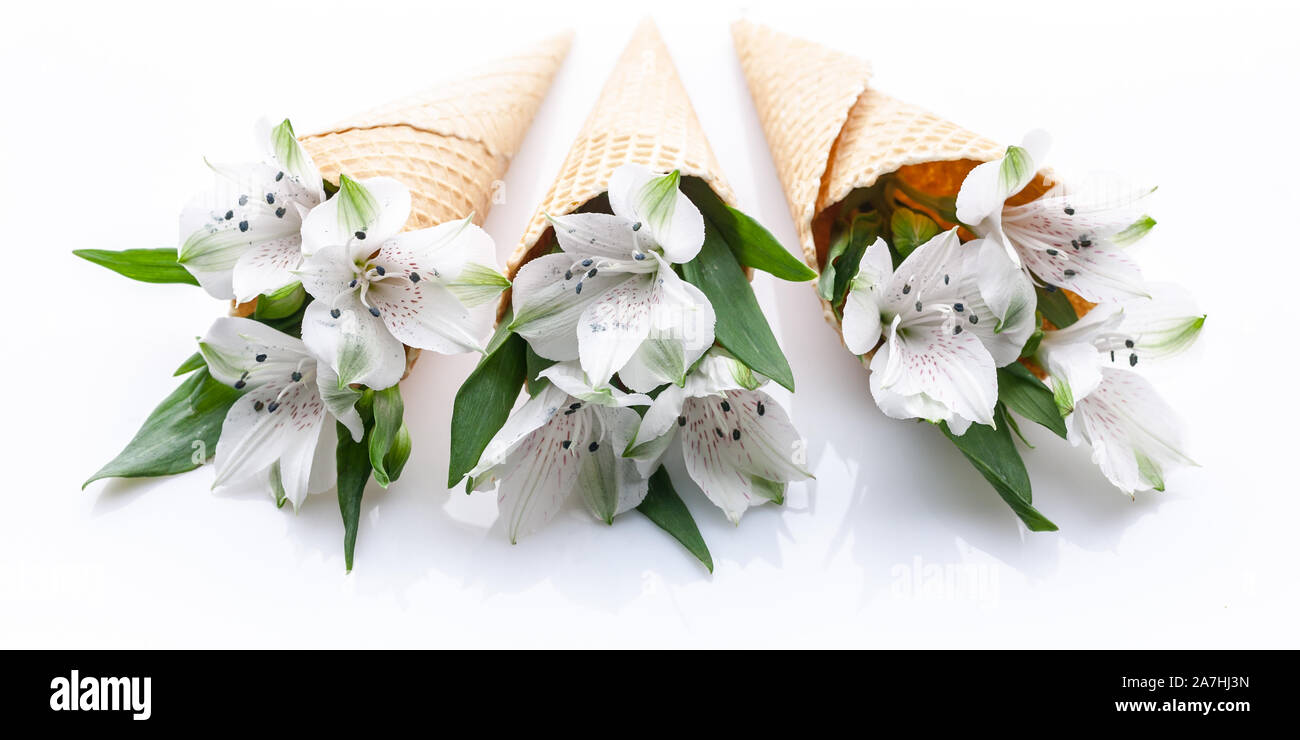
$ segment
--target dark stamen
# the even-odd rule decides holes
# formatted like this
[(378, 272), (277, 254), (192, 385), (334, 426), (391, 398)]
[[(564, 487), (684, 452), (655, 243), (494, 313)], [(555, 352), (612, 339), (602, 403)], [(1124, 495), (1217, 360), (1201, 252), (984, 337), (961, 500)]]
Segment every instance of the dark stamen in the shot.
[(589, 452), (595, 452), (598, 450), (599, 446), (598, 442), (592, 441), (588, 448)]
[(233, 219), (233, 210), (228, 210), (225, 215), (225, 220), (229, 220)]
[(242, 206), (246, 205), (248, 201), (248, 195), (241, 195), (238, 200), (238, 205)]
[(276, 209), (275, 214), (278, 217), (282, 219), (286, 212), (286, 210), (284, 207), (280, 207)]
[(293, 382), (297, 382), (301, 381), (302, 377), (303, 377), (301, 372), (296, 371), (291, 374), (291, 379)]
[(955, 303), (953, 307), (955, 311), (959, 313), (964, 312), (964, 304), (960, 302)]
[(1074, 215), (1076, 210), (1072, 207), (1067, 205), (1064, 209), (1064, 212), (1068, 215)]
[(563, 449), (569, 449), (572, 443), (573, 442), (567, 439), (562, 441), (561, 445)]
[(758, 416), (763, 416), (765, 413), (765, 406), (763, 402), (759, 401), (756, 408)]
[(957, 335), (962, 334), (963, 326), (959, 324), (954, 327), (953, 332), (953, 336)]
[(944, 285), (948, 285), (950, 281), (950, 277), (948, 274), (944, 274)]
[(979, 320), (978, 316), (972, 313), (969, 317), (970, 323), (974, 324), (978, 324)]
[(255, 360), (260, 363), (266, 361), (268, 355), (264, 354), (259, 354), (255, 356)]
[(354, 279), (350, 281), (349, 286), (349, 288), (355, 288), (357, 285), (358, 280), (354, 278)]
[(570, 404), (569, 408), (572, 410), (577, 410), (581, 408), (582, 404), (580, 402), (577, 402)]
[(571, 280), (573, 276), (571, 270), (565, 272), (565, 280)]
[(728, 401), (724, 400), (721, 403), (721, 408), (724, 413), (731, 411), (731, 407)]
[(646, 259), (646, 255), (643, 253), (638, 252), (634, 254), (634, 259), (640, 261)]
[(638, 222), (633, 223), (631, 227), (633, 231), (638, 231), (642, 227), (642, 223), (638, 221)]
[(267, 193), (266, 196), (266, 200), (268, 204), (274, 204), (274, 194), (272, 193)]
[(1049, 256), (1056, 256), (1060, 253), (1057, 250), (1053, 249), (1047, 249), (1046, 252)]
[(923, 306), (922, 302), (918, 300), (915, 304), (915, 309), (917, 312), (921, 312), (923, 310)]
[(720, 438), (724, 438), (725, 434), (721, 428), (715, 428), (716, 435)]
[(738, 428), (733, 430), (732, 435), (732, 439), (737, 441), (741, 438), (741, 433)]
[(378, 275), (382, 277), (386, 274), (386, 269), (382, 266), (377, 265), (374, 269)]
[(256, 412), (262, 411), (266, 404), (259, 400), (254, 402), (254, 408)]
[(284, 173), (283, 171), (279, 171), (275, 177), (275, 181), (279, 181), (283, 179)]
[(910, 284), (905, 284), (902, 289), (902, 295), (906, 295), (910, 293), (911, 288)]
[(417, 283), (421, 280), (421, 276), (416, 272), (412, 272), (409, 276), (410, 281), (413, 283)]
[(363, 240), (367, 237), (365, 231), (359, 230), (354, 233), (355, 238), (359, 240)]
[(584, 267), (589, 267), (592, 265), (593, 261), (591, 258), (587, 258), (582, 261), (581, 265)]
[(589, 278), (594, 277), (596, 276), (598, 272), (597, 268), (591, 268), (587, 274), (588, 279)]
[(268, 412), (274, 412), (278, 409), (280, 404), (276, 401), (269, 404), (267, 408)]
[(337, 319), (340, 317), (341, 313), (340, 309), (335, 308), (330, 311), (331, 318)]
[(1071, 269), (1067, 269), (1062, 273), (1067, 277), (1071, 277), (1077, 274), (1075, 271)]
[(1129, 357), (1129, 363), (1131, 367), (1136, 365), (1138, 361), (1138, 357), (1135, 353), (1131, 353)]
[(249, 229), (249, 224), (247, 220), (243, 220), (238, 225), (241, 232), (245, 232)]
[(246, 381), (240, 378), (234, 385), (234, 389), (243, 389), (246, 385)]
[(1136, 345), (1135, 344), (1134, 340), (1130, 339), (1126, 339), (1128, 340), (1125, 340), (1125, 344), (1126, 348), (1132, 348)]
[(687, 420), (684, 415), (678, 417), (677, 422), (680, 428), (686, 426)]
[(375, 317), (380, 317), (380, 312), (378, 308), (372, 305), (369, 309), (370, 314)]
[(581, 281), (579, 281), (575, 286), (575, 294), (580, 294), (582, 290), (583, 285)]

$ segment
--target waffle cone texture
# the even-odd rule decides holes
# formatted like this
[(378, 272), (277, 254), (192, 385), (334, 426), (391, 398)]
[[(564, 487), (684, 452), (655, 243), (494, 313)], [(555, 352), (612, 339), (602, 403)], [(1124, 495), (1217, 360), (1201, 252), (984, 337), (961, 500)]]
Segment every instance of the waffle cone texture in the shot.
[[(512, 280), (524, 263), (549, 251), (554, 236), (546, 215), (559, 216), (568, 214), (605, 193), (613, 171), (622, 164), (635, 163), (659, 172), (680, 171), (682, 175), (700, 177), (728, 204), (734, 203), (734, 195), (725, 180), (663, 41), (653, 22), (646, 20), (638, 27), (607, 81), (542, 204), (535, 213), (521, 241), (507, 263), (507, 273)], [(502, 310), (509, 306), (510, 294), (503, 296)]]
[[(956, 195), (967, 173), (978, 164), (1001, 157), (1005, 148), (927, 111), (870, 89), (870, 67), (864, 60), (746, 21), (739, 21), (732, 26), (734, 44), (787, 199), (807, 265), (820, 272), (829, 245), (830, 225), (839, 203), (855, 189), (869, 187), (881, 177), (895, 172), (910, 184), (936, 195)], [(829, 302), (822, 301), (826, 319), (839, 329)]]
[(395, 177), (411, 190), (412, 210), (407, 229), (425, 228), (472, 215), (474, 223), (481, 225), (492, 204), (492, 198), (569, 48), (572, 34), (566, 33), (548, 39), (531, 48), (477, 69), (468, 75), (352, 117), (324, 131), (301, 137), (301, 142), (326, 178), (337, 181), (340, 172), (357, 179), (379, 176)]

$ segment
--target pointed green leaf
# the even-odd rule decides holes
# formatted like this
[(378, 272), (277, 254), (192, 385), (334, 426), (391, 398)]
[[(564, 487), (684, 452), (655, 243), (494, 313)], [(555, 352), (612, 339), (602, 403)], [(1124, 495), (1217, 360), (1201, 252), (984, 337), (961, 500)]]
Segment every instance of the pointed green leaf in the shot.
[(369, 434), (369, 459), (376, 481), (385, 489), (395, 479), (386, 468), (386, 458), (396, 441), (403, 422), (404, 404), (397, 384), (388, 388), (373, 392), (373, 425)]
[(180, 365), (173, 373), (173, 377), (185, 375), (207, 365), (201, 353), (195, 352)]
[(265, 322), (287, 318), (295, 314), (303, 305), (306, 299), (306, 293), (300, 282), (295, 282), (276, 291), (258, 297), (253, 316), (255, 320)]
[(242, 393), (213, 380), (205, 367), (185, 379), (180, 386), (153, 410), (140, 429), (122, 452), (87, 480), (82, 488), (96, 480), (111, 477), (131, 478), (170, 475), (195, 469), (214, 454), (227, 411)]
[(844, 253), (835, 264), (834, 269), (835, 274), (831, 302), (833, 306), (839, 307), (845, 299), (851, 282), (858, 272), (861, 260), (866, 250), (881, 236), (884, 224), (880, 213), (875, 210), (855, 216), (849, 231), (849, 241)]
[(526, 375), (526, 342), (521, 336), (503, 330), (508, 324), (508, 319), (502, 321), (497, 335), (489, 345), (490, 352), (485, 355), (456, 393), (451, 424), (448, 487), (454, 487), (477, 463), (487, 445), (506, 421), (518, 397)]
[(682, 191), (716, 227), (741, 264), (759, 270), (765, 271), (782, 280), (802, 282), (817, 278), (817, 273), (792, 254), (765, 228), (754, 219), (740, 211), (725, 204), (703, 179), (693, 177), (683, 178), (681, 186)]
[(345, 565), (348, 572), (352, 570), (360, 517), (361, 505), (364, 489), (371, 475), (369, 444), (370, 429), (368, 424), (365, 436), (360, 442), (354, 442), (350, 432), (341, 424), (337, 424), (337, 439), (336, 454), (338, 499), (342, 518), (345, 526), (344, 541)]
[(407, 426), (404, 421), (400, 426), (396, 435), (384, 459), (384, 466), (391, 482), (397, 481), (409, 459), (412, 449), (412, 440)]
[(1037, 301), (1037, 310), (1058, 329), (1065, 328), (1076, 322), (1078, 317), (1068, 298), (1062, 290), (1058, 289), (1049, 290), (1043, 287), (1036, 287)]
[(1019, 363), (1013, 363), (997, 370), (998, 390), (998, 398), (1007, 407), (1018, 414), (1047, 428), (1063, 439), (1068, 436), (1064, 421), (1059, 411), (1052, 391), (1030, 371)]
[(939, 425), (942, 432), (952, 441), (1031, 531), (1056, 531), (1058, 527), (1047, 519), (1032, 506), (1032, 493), (1028, 474), (1012, 439), (1010, 430), (1005, 418), (1004, 408), (1000, 403), (996, 409), (994, 418), (997, 428), (973, 423), (963, 436), (953, 435), (945, 422)]
[(676, 539), (712, 573), (713, 563), (710, 553), (689, 510), (676, 492), (667, 471), (661, 466), (650, 479), (647, 496), (636, 509), (646, 516), (658, 526)]
[(198, 285), (197, 279), (187, 270), (177, 262), (177, 250), (173, 248), (161, 248), (157, 249), (133, 249), (118, 251), (87, 249), (75, 250), (73, 254), (93, 263), (114, 271), (126, 277), (143, 282), (161, 284), (181, 284)]
[(346, 175), (341, 174), (338, 195), (338, 220), (343, 233), (347, 234), (368, 229), (378, 216), (379, 208), (378, 202), (366, 187)]
[(758, 303), (751, 286), (739, 264), (714, 225), (705, 218), (705, 242), (696, 258), (681, 266), (683, 277), (701, 290), (710, 301), (716, 314), (715, 335), (718, 342), (739, 360), (756, 372), (770, 378), (790, 390), (794, 391), (794, 381), (791, 369)]

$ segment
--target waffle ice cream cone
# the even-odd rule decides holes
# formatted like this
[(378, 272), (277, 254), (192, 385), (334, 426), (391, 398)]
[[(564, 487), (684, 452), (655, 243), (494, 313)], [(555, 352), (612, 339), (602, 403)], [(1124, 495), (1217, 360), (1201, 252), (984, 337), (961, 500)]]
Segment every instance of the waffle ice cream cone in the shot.
[(547, 39), (530, 49), (489, 64), (468, 75), (348, 119), (327, 130), (301, 137), (302, 143), (326, 178), (336, 182), (340, 171), (356, 179), (378, 176), (393, 176), (411, 189), (412, 207), (407, 229), (425, 228), (473, 214), (475, 223), (481, 225), (492, 203), (492, 197), (520, 145), (528, 127), (570, 45), (570, 32)]
[[(570, 214), (589, 201), (605, 193), (611, 174), (620, 164), (635, 163), (660, 172), (679, 170), (683, 176), (696, 176), (707, 182), (723, 201), (734, 204), (734, 195), (727, 185), (661, 37), (652, 21), (644, 21), (637, 30), (617, 63), (564, 162), (560, 172), (507, 264), (508, 277), (513, 278), (523, 263), (548, 251), (554, 237), (546, 217)], [(510, 294), (503, 295), (502, 310), (509, 306)]]
[[(734, 43), (788, 201), (807, 264), (819, 271), (828, 249), (830, 223), (840, 202), (856, 189), (872, 186), (881, 176), (893, 173), (932, 195), (955, 197), (967, 173), (978, 164), (1001, 157), (1006, 148), (922, 109), (868, 88), (869, 64), (854, 57), (745, 21), (739, 21), (732, 26)], [(830, 305), (823, 300), (825, 317), (839, 329)]]

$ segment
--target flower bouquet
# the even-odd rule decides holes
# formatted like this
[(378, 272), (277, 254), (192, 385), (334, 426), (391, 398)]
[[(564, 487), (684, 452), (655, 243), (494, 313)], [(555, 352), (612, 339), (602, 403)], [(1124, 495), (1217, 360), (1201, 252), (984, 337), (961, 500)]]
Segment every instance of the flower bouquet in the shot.
[(1145, 283), (1130, 247), (1156, 225), (1144, 208), (1151, 188), (1132, 187), (1113, 177), (1061, 179), (1041, 166), (1049, 143), (1040, 131), (1027, 136), (1022, 146), (1002, 147), (915, 107), (868, 88), (869, 66), (853, 57), (743, 21), (732, 26), (735, 45), (790, 206), (807, 263), (821, 273), (816, 287), (828, 321), (841, 332), (845, 346), (870, 368), (870, 391), (879, 408), (891, 418), (928, 420), (958, 447), (1032, 531), (1057, 529), (1032, 505), (1031, 484), (1011, 433), (1019, 434), (1017, 416), (1040, 424), (1075, 445), (1086, 442), (1105, 476), (1122, 491), (1163, 490), (1168, 472), (1190, 462), (1176, 415), (1137, 370), (1141, 360), (1171, 355), (1193, 343), (1205, 320), (1179, 291)]
[(485, 68), (470, 77), (364, 114), (322, 133), (298, 138), (288, 120), (262, 131), (265, 159), (244, 165), (211, 165), (215, 184), (182, 212), (179, 248), (117, 251), (83, 250), (76, 254), (138, 281), (193, 284), (232, 304), (229, 316), (218, 318), (175, 374), (187, 379), (154, 410), (127, 448), (88, 480), (173, 475), (212, 461), (215, 488), (253, 484), (297, 509), (307, 495), (336, 487), (345, 527), (345, 561), (351, 570), (363, 491), (370, 476), (385, 488), (399, 477), (412, 450), (399, 385), (423, 349), (445, 354), (482, 351), (495, 313), (496, 300), (509, 283), (497, 269), (493, 241), (478, 225), (570, 42), (566, 35)]
[(759, 388), (769, 379), (793, 391), (791, 369), (756, 301), (747, 272), (753, 267), (787, 280), (812, 280), (816, 275), (792, 256), (758, 223), (738, 210), (656, 28), (649, 21), (639, 27), (615, 68), (508, 267), (514, 286), (502, 302), (500, 322), (487, 354), (457, 394), (452, 425), (449, 486), (468, 476), (467, 490), (496, 488), (506, 533), (512, 542), (553, 518), (575, 489), (593, 516), (606, 523), (635, 507), (675, 537), (712, 571), (711, 556), (661, 460), (679, 453), (690, 480), (735, 523), (750, 506), (783, 500), (787, 482), (808, 478), (801, 441), (783, 409)]

